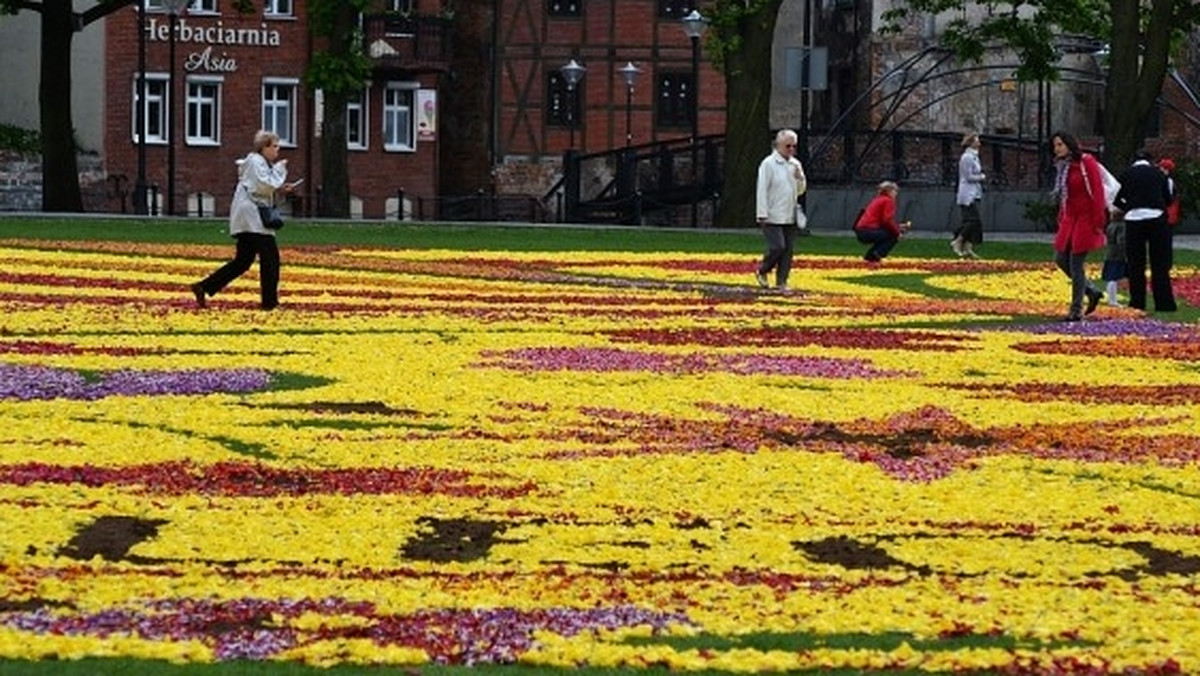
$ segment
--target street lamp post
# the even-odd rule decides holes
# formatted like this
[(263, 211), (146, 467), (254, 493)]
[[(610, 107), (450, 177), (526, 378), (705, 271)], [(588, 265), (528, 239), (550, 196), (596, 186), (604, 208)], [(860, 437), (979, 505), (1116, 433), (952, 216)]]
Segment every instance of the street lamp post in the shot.
[(700, 41), (707, 28), (707, 19), (696, 10), (694, 9), (682, 19), (683, 28), (691, 43), (693, 80), (692, 84), (691, 129), (693, 144), (698, 136), (699, 80), (699, 69)]
[(694, 9), (682, 19), (683, 28), (691, 43), (692, 70), (693, 76), (691, 95), (691, 137), (693, 184), (695, 188), (691, 203), (691, 225), (694, 229), (698, 226), (699, 176), (697, 146), (697, 142), (699, 134), (699, 68), (700, 40), (707, 27), (707, 19)]
[(148, 213), (146, 170), (146, 77), (146, 45), (145, 0), (139, 0), (137, 10), (138, 42), (137, 108), (135, 115), (137, 130), (137, 174), (134, 187), (133, 198), (134, 213), (144, 215)]
[(626, 107), (626, 147), (630, 146), (632, 141), (631, 124), (632, 97), (636, 80), (641, 70), (631, 62), (629, 62), (617, 71), (622, 75), (627, 88)]
[(570, 133), (570, 148), (574, 149), (574, 135), (576, 122), (575, 118), (576, 86), (582, 79), (587, 69), (572, 58), (569, 62), (561, 67), (560, 71), (567, 83), (568, 93), (567, 110)]
[(177, 84), (176, 79), (176, 60), (177, 24), (179, 15), (186, 11), (192, 0), (163, 0), (169, 14), (169, 65), (170, 69), (169, 78), (170, 92), (168, 96), (168, 180), (166, 202), (166, 213), (170, 216), (177, 215), (175, 207), (176, 188), (175, 183), (177, 131), (175, 117)]

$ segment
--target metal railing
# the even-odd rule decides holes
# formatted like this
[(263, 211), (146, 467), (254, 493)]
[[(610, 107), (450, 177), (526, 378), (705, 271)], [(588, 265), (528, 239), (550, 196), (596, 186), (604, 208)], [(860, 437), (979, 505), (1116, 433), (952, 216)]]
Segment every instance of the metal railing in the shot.
[(426, 16), (412, 16), (401, 14), (376, 14), (363, 16), (364, 50), (377, 68), (410, 70), (417, 71), (448, 71), (452, 55), (452, 42), (450, 32), (454, 23), (447, 18)]

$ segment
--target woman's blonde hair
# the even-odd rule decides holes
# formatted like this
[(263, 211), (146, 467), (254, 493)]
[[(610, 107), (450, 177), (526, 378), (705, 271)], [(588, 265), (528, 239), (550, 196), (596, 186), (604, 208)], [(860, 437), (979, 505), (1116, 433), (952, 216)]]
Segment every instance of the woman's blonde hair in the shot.
[(899, 188), (898, 184), (889, 180), (885, 180), (878, 184), (878, 192), (881, 194), (887, 192), (898, 192)]
[(279, 141), (278, 135), (273, 132), (264, 130), (260, 130), (254, 135), (253, 146), (254, 152), (260, 152), (265, 148), (275, 144)]
[(974, 144), (975, 141), (978, 140), (979, 136), (977, 133), (971, 132), (967, 132), (962, 138), (961, 145), (964, 149)]

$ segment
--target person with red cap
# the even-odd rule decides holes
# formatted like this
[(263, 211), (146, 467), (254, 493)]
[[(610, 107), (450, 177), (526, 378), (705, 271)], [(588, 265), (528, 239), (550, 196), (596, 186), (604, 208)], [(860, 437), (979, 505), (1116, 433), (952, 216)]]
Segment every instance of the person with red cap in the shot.
[(1176, 168), (1173, 160), (1169, 157), (1161, 159), (1158, 163), (1158, 167), (1166, 174), (1169, 188), (1172, 198), (1165, 211), (1165, 215), (1168, 226), (1168, 232), (1170, 236), (1170, 248), (1168, 254), (1168, 266), (1173, 268), (1173, 239), (1176, 227), (1181, 219), (1181, 205), (1178, 194), (1178, 186), (1172, 175)]
[(1172, 175), (1176, 168), (1173, 159), (1168, 157), (1161, 159), (1158, 163), (1159, 168), (1168, 176), (1168, 182), (1172, 197), (1171, 203), (1167, 205), (1166, 214), (1167, 224), (1173, 229), (1180, 222), (1181, 214), (1180, 203), (1177, 193), (1177, 187), (1174, 179)]

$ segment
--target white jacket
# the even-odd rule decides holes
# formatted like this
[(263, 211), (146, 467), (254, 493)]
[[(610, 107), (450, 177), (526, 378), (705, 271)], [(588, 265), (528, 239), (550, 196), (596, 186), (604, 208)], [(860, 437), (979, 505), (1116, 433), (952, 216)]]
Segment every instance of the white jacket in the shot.
[(274, 231), (264, 228), (257, 207), (274, 205), (275, 191), (286, 182), (287, 172), (287, 162), (278, 162), (273, 166), (260, 153), (252, 152), (244, 158), (236, 161), (239, 177), (230, 206), (229, 227), (230, 234), (249, 233), (274, 235)]
[(806, 191), (806, 179), (800, 161), (793, 157), (786, 158), (776, 150), (766, 157), (759, 165), (756, 184), (756, 219), (777, 225), (795, 224), (796, 220), (795, 210), (797, 198)]

